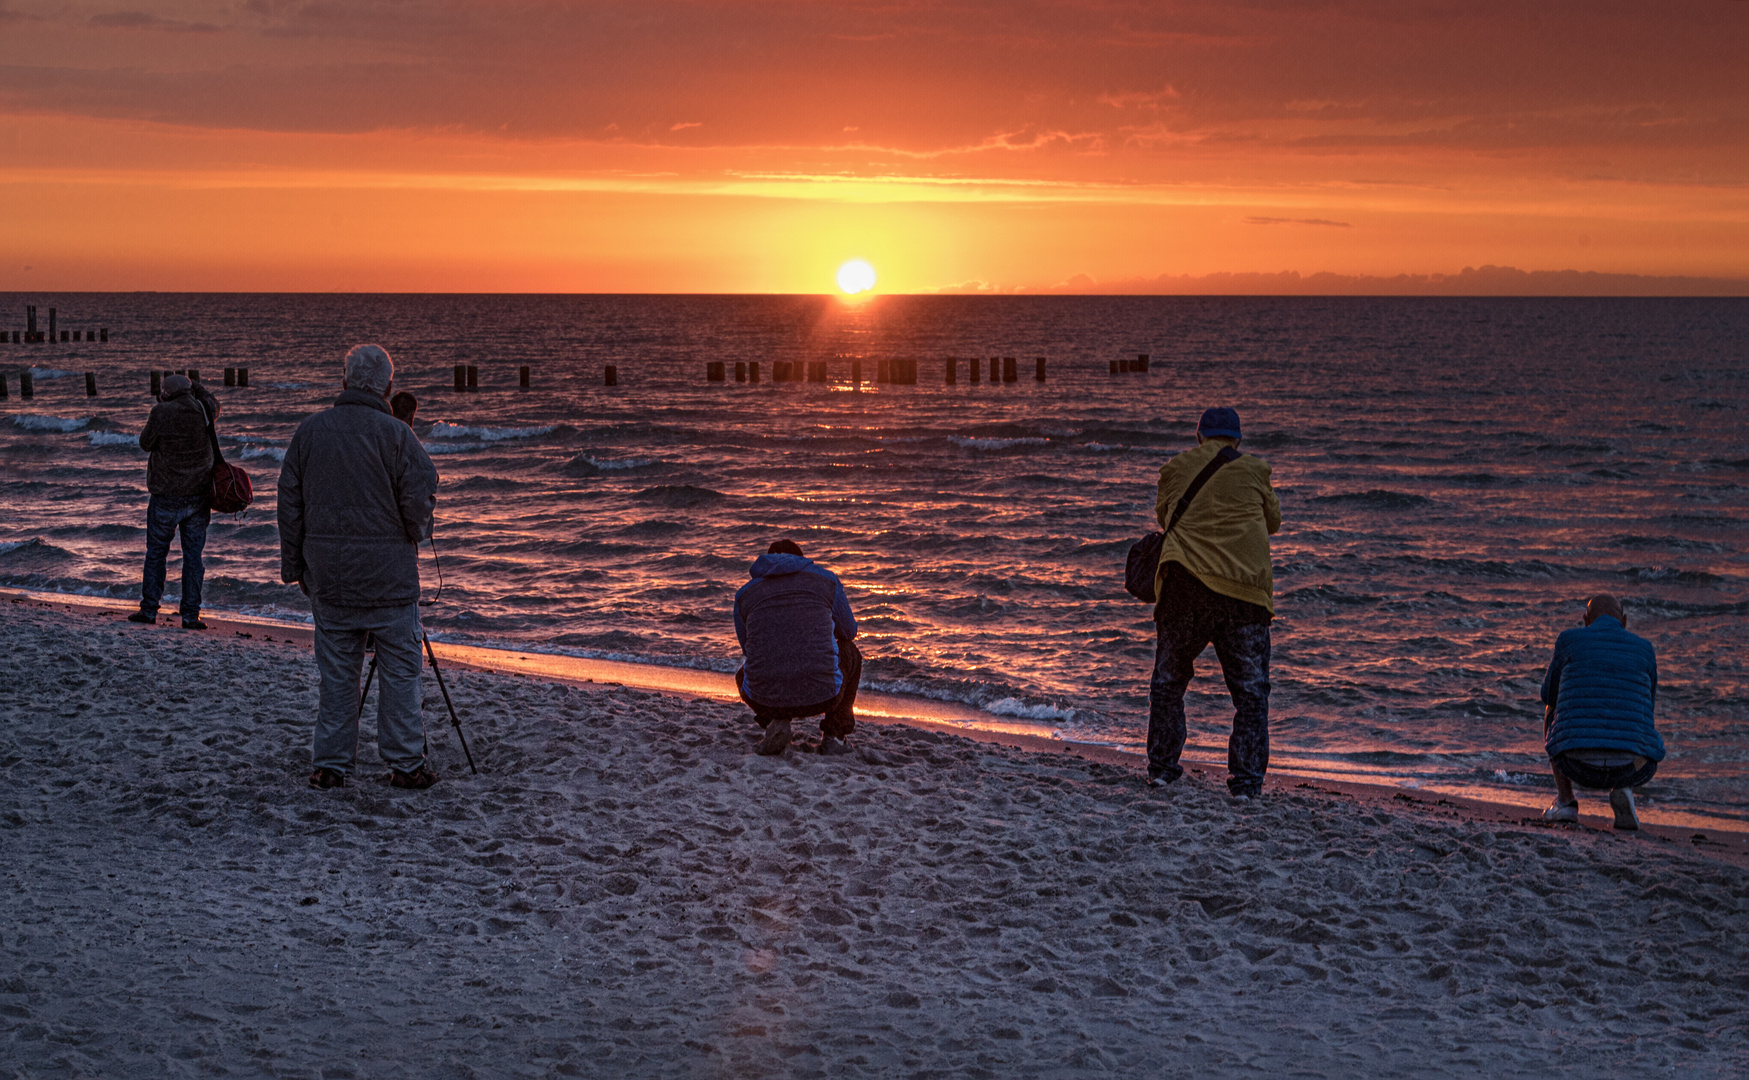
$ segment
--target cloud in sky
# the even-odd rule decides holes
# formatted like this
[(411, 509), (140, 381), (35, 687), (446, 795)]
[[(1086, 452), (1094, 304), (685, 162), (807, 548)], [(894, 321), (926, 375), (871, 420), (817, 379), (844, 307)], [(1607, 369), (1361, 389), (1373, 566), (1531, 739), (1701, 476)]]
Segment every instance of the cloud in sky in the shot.
[[(1101, 278), (1284, 266), (1372, 273), (1494, 262), (1571, 266), (1572, 236), (1588, 235), (1587, 266), (1619, 271), (1749, 274), (1749, 88), (1738, 52), (1749, 35), (1749, 4), (1481, 0), (1458, 6), (1346, 0), (1036, 0), (849, 0), (828, 5), (797, 0), (346, 0), (123, 0), (115, 6), (12, 0), (0, 9), (13, 61), (0, 67), (0, 127), (33, 153), (0, 158), (0, 182), (85, 183), (93, 212), (124, 203), (154, 215), (176, 189), (296, 173), (338, 206), (377, 184), (630, 192), (657, 198), (842, 201), (829, 233), (849, 242), (875, 220), (858, 207), (880, 202), (1038, 202), (1032, 218), (960, 212), (953, 246), (935, 250), (942, 226), (913, 245), (938, 265), (883, 269), (883, 281), (929, 288), (954, 279), (1060, 281), (1066, 268), (1095, 266)], [(260, 190), (261, 207), (295, 234), (305, 198)], [(615, 226), (617, 260), (646, 247)], [(733, 244), (741, 230), (725, 222), (704, 242)], [(675, 269), (676, 288), (722, 278)], [(514, 216), (506, 195), (471, 212)], [(586, 216), (600, 212), (580, 194), (562, 212)], [(1028, 251), (1006, 238), (1019, 227), (1038, 238)], [(739, 202), (750, 219), (771, 208)]]

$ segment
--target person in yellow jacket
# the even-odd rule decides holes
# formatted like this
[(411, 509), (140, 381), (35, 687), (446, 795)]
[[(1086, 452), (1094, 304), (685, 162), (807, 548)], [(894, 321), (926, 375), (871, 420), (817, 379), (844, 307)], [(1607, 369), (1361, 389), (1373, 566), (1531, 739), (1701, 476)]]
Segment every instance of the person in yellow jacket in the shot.
[[(1228, 789), (1238, 799), (1259, 795), (1268, 763), (1268, 722), (1270, 623), (1274, 612), (1270, 536), (1281, 528), (1280, 505), (1270, 482), (1270, 466), (1257, 456), (1236, 453), (1242, 434), (1237, 411), (1221, 407), (1204, 411), (1198, 426), (1196, 448), (1178, 454), (1161, 467), (1156, 514), (1165, 534), (1155, 581), (1157, 646), (1151, 685), (1148, 743), (1148, 785), (1161, 787), (1183, 776), (1179, 760), (1187, 737), (1183, 698), (1197, 658), (1211, 642), (1219, 658), (1235, 710), (1228, 759)], [(1198, 476), (1229, 446), (1234, 450), (1191, 499), (1174, 525), (1173, 513)]]

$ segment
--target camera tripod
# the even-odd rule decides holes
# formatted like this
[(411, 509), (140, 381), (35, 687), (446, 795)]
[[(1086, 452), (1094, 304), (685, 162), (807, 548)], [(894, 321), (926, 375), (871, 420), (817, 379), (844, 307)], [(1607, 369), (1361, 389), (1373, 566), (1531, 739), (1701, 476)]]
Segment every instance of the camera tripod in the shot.
[[(419, 633), (427, 657), (435, 675), (449, 714), (472, 773), (476, 775), (478, 771), (468, 746), (429, 638), (421, 626)], [(371, 659), (359, 700), (357, 719), (361, 718), (372, 680), (376, 674), (378, 663), (373, 637), (367, 636), (366, 645), (372, 649)]]

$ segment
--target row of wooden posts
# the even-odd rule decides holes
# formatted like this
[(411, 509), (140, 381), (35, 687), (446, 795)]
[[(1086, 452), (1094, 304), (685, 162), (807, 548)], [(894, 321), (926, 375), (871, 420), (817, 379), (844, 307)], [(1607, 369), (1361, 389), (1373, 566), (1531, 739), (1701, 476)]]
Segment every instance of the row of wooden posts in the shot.
[[(474, 365), (455, 364), (454, 369), (454, 391), (459, 392), (479, 391), (478, 367)], [(531, 367), (523, 364), (519, 369), (519, 386), (528, 389), (531, 385)], [(615, 370), (611, 364), (608, 368), (608, 385), (615, 385), (613, 374)]]
[[(34, 373), (28, 369), (19, 373), (19, 395), (21, 399), (28, 400), (35, 398)], [(84, 372), (84, 378), (87, 397), (96, 397), (98, 393), (97, 388), (96, 376), (94, 372)], [(8, 400), (10, 393), (5, 374), (0, 372), (0, 400)], [(153, 378), (153, 395), (158, 393), (158, 378), (155, 372)]]
[(26, 305), (26, 329), (10, 331), (9, 339), (7, 331), (0, 331), (0, 343), (23, 344), (36, 344), (58, 342), (108, 342), (108, 332), (106, 326), (97, 330), (60, 330), (57, 325), (57, 310), (51, 306), (48, 310), (48, 330), (39, 330), (36, 305)]
[[(828, 381), (828, 361), (773, 361), (770, 381), (777, 382), (803, 381), (823, 383)], [(880, 384), (916, 385), (918, 378), (918, 361), (913, 358), (892, 358), (876, 360), (874, 383)], [(1018, 382), (1018, 359), (1013, 357), (990, 357), (989, 362), (989, 382)], [(755, 361), (734, 363), (734, 382), (758, 384), (761, 380), (761, 363)], [(727, 382), (727, 364), (723, 361), (708, 361), (706, 365), (706, 379), (710, 382)], [(944, 361), (944, 385), (958, 384), (961, 358), (949, 357)], [(968, 381), (975, 384), (982, 381), (983, 363), (982, 358), (968, 358), (963, 361), (967, 366)], [(853, 386), (860, 386), (863, 380), (863, 360), (853, 359), (850, 363), (850, 381)], [(1034, 381), (1046, 382), (1047, 359), (1040, 357), (1035, 360)]]

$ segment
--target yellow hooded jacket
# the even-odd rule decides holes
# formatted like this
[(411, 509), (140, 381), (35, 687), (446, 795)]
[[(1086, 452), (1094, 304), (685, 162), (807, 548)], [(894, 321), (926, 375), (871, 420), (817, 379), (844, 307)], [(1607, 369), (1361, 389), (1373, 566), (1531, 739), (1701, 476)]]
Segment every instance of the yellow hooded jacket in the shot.
[[(1155, 593), (1161, 589), (1167, 562), (1177, 561), (1214, 592), (1265, 608), (1274, 614), (1272, 566), (1269, 539), (1281, 526), (1280, 504), (1270, 482), (1271, 468), (1260, 457), (1248, 453), (1216, 471), (1163, 542)], [(1212, 437), (1196, 448), (1177, 454), (1160, 468), (1156, 516), (1164, 530), (1180, 497), (1203, 468), (1224, 447), (1235, 443), (1231, 438)]]

